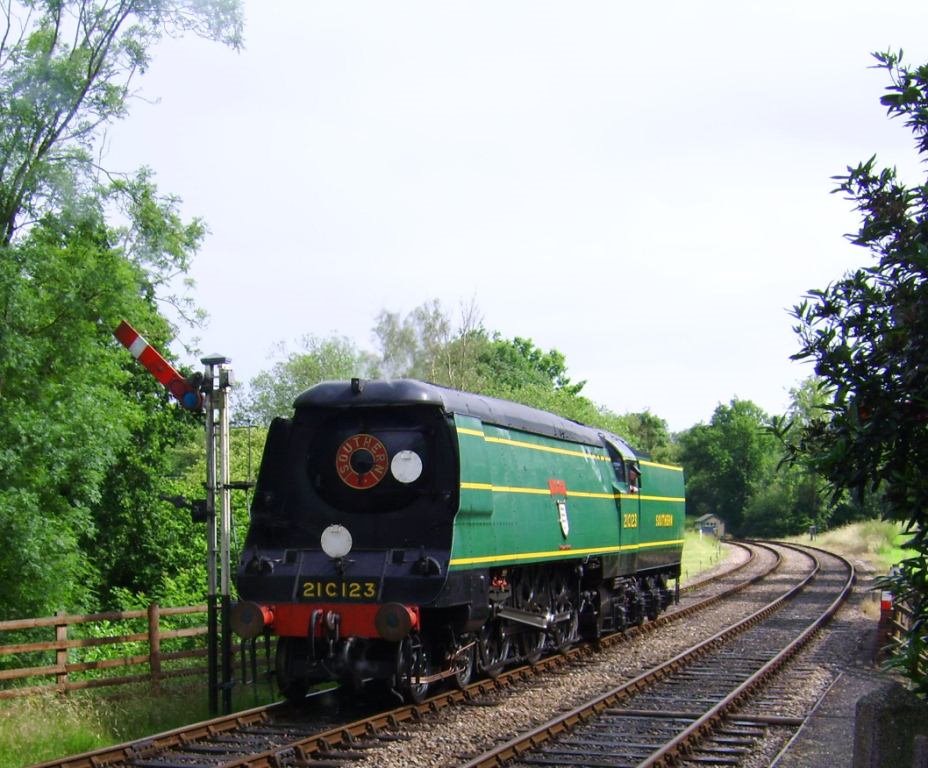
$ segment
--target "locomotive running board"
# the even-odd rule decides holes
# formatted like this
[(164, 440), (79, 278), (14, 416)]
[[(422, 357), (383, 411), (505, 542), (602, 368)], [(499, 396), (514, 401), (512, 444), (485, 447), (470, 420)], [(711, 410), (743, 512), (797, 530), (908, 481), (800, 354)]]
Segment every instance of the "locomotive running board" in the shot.
[(500, 618), (546, 631), (553, 629), (556, 624), (569, 620), (570, 616), (570, 612), (565, 612), (558, 614), (553, 614), (549, 613), (544, 615), (528, 612), (513, 608), (504, 607), (499, 609), (496, 615)]

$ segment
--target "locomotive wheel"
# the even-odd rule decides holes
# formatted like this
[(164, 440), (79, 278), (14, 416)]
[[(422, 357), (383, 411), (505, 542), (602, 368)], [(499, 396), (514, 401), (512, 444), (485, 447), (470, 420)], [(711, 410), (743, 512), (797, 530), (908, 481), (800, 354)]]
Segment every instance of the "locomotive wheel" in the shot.
[(569, 580), (566, 574), (560, 574), (552, 581), (552, 607), (555, 614), (569, 613), (569, 618), (565, 621), (558, 623), (554, 631), (555, 643), (559, 651), (564, 651), (579, 639), (579, 612), (575, 603)]
[(458, 688), (464, 688), (470, 681), (473, 675), (475, 664), (475, 643), (471, 643), (469, 647), (459, 653), (456, 657), (453, 666), (455, 670), (454, 683)]
[(521, 653), (527, 663), (533, 664), (539, 660), (543, 654), (546, 636), (544, 632), (538, 630), (524, 629), (519, 636)]
[(498, 677), (505, 665), (510, 653), (511, 641), (500, 621), (490, 621), (481, 628), (478, 639), (479, 659), (479, 668), (481, 672), (494, 679)]
[(410, 635), (402, 640), (398, 645), (396, 675), (399, 690), (408, 701), (418, 704), (425, 700), (429, 689), (429, 683), (415, 682), (416, 677), (431, 675), (431, 664), (428, 650), (418, 636)]
[[(521, 610), (541, 614), (548, 613), (548, 597), (549, 590), (545, 589), (545, 579), (542, 570), (529, 568), (521, 572), (513, 587), (513, 595), (515, 606)], [(544, 631), (521, 627), (518, 636), (520, 653), (528, 663), (534, 663), (541, 657), (544, 648), (546, 636)]]
[(278, 687), (282, 695), (289, 701), (298, 701), (304, 699), (309, 687), (309, 681), (297, 671), (306, 657), (305, 641), (296, 638), (280, 637), (278, 641), (275, 657), (275, 671)]
[(657, 619), (661, 611), (661, 597), (659, 585), (659, 580), (656, 578), (649, 578), (645, 581), (647, 592), (647, 617), (651, 622)]

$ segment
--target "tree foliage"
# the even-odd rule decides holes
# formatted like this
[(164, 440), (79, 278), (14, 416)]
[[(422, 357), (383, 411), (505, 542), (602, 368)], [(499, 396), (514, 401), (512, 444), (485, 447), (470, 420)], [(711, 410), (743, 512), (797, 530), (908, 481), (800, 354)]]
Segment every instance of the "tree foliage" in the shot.
[[(672, 438), (666, 421), (648, 410), (641, 412), (632, 412), (619, 416), (614, 416), (615, 421), (611, 430), (625, 437), (638, 449), (649, 455), (655, 461), (667, 463), (679, 463), (679, 452), (678, 445)], [(610, 413), (601, 407), (600, 411), (605, 415)]]
[(437, 298), (420, 305), (404, 316), (397, 312), (382, 310), (377, 316), (373, 334), (379, 347), (379, 359), (376, 366), (377, 374), (389, 377), (405, 377), (416, 378), (459, 389), (476, 389), (479, 376), (475, 368), (477, 356), (486, 344), (487, 338), (479, 312), (474, 302), (461, 306), (459, 320), (456, 328), (450, 315)]
[(373, 332), (379, 343), (381, 351), (380, 367), (384, 375), (390, 377), (405, 376), (435, 381), (440, 378), (442, 371), (442, 357), (451, 340), (451, 321), (437, 299), (421, 305), (404, 317), (399, 313), (383, 310), (379, 313)]
[(544, 351), (527, 338), (518, 337), (508, 340), (496, 334), (477, 354), (478, 375), (499, 392), (516, 392), (520, 390), (534, 388), (549, 391), (556, 391), (568, 396), (579, 395), (586, 382), (572, 383), (568, 376), (565, 356), (557, 350)]
[(813, 526), (817, 529), (859, 518), (867, 512), (847, 497), (829, 498), (825, 482), (814, 465), (806, 461), (783, 461), (782, 443), (777, 438), (777, 430), (787, 417), (798, 423), (808, 423), (823, 411), (827, 390), (820, 381), (810, 378), (792, 390), (788, 415), (771, 417), (750, 401), (734, 399), (727, 405), (718, 405), (708, 424), (699, 424), (678, 435), (678, 458), (686, 470), (688, 514), (714, 513), (725, 519), (729, 531), (739, 535), (774, 537), (804, 533)]
[(738, 534), (746, 532), (745, 515), (749, 502), (773, 475), (777, 457), (774, 441), (764, 428), (768, 420), (767, 414), (751, 401), (734, 399), (727, 405), (719, 404), (709, 423), (697, 425), (680, 435), (680, 458), (686, 470), (688, 514), (700, 515), (710, 513), (724, 518), (728, 530)]
[[(128, 542), (141, 521), (151, 518), (163, 443), (188, 429), (189, 420), (168, 404), (167, 394), (111, 337), (120, 316), (131, 316), (156, 344), (169, 339), (169, 327), (152, 302), (139, 297), (145, 280), (138, 267), (108, 245), (108, 232), (99, 216), (74, 222), (49, 217), (33, 227), (24, 239), (7, 249), (8, 260), (0, 262), (0, 292), (11, 321), (3, 327), (0, 348), (0, 533), (9, 546), (0, 555), (0, 602), (6, 611), (20, 615), (82, 605), (103, 592), (110, 572), (104, 561), (132, 555), (136, 547), (120, 548), (109, 524), (115, 515), (126, 521)], [(114, 512), (115, 502), (125, 505)]]
[[(928, 393), (928, 183), (910, 187), (901, 181), (895, 169), (878, 167), (875, 156), (840, 175), (838, 190), (853, 202), (862, 219), (859, 231), (848, 236), (851, 242), (868, 250), (873, 261), (821, 290), (812, 290), (794, 310), (801, 347), (795, 358), (814, 361), (817, 375), (831, 388), (825, 416), (791, 431), (781, 424), (780, 434), (788, 443), (793, 459), (802, 458), (828, 479), (837, 494), (849, 491), (859, 495), (882, 493), (885, 517), (902, 522), (911, 534), (916, 555), (904, 561), (894, 585), (897, 595), (912, 602), (916, 616), (900, 664), (923, 694), (928, 694), (928, 682), (917, 674), (918, 655), (927, 652), (924, 628), (928, 623)], [(928, 65), (912, 68), (903, 63), (901, 53), (876, 53), (877, 65), (886, 70), (891, 82), (881, 100), (890, 117), (901, 117), (914, 135), (918, 155), (928, 160)]]
[(346, 337), (332, 337), (323, 339), (308, 335), (302, 338), (300, 351), (286, 354), (286, 358), (274, 364), (270, 371), (259, 372), (249, 383), (242, 407), (236, 415), (236, 421), (267, 426), (275, 416), (288, 416), (292, 411), (293, 402), (297, 395), (311, 386), (326, 380), (343, 380), (355, 377), (367, 377), (377, 372), (377, 361), (368, 353), (362, 352)]
[(205, 231), (201, 222), (181, 220), (177, 199), (159, 193), (148, 170), (122, 176), (105, 173), (93, 159), (103, 128), (127, 113), (133, 78), (145, 69), (152, 45), (164, 35), (193, 32), (237, 44), (241, 27), (239, 4), (230, 0), (70, 0), (24, 0), (2, 4), (0, 43), (0, 541), (0, 618), (93, 606), (121, 586), (134, 587), (162, 563), (144, 558), (170, 535), (158, 496), (168, 448), (194, 428), (191, 419), (169, 404), (167, 394), (111, 337), (119, 319), (128, 318), (153, 344), (165, 348), (174, 332), (160, 308), (173, 278), (185, 270)]
[(5, 28), (0, 39), (0, 167), (0, 243), (9, 244), (25, 218), (28, 224), (52, 211), (66, 208), (81, 200), (81, 190), (94, 183), (96, 172), (92, 151), (104, 126), (126, 115), (133, 78), (148, 66), (152, 46), (165, 34), (181, 34), (188, 31), (239, 46), (242, 22), (238, 3), (233, 0), (92, 0), (24, 0), (4, 4)]

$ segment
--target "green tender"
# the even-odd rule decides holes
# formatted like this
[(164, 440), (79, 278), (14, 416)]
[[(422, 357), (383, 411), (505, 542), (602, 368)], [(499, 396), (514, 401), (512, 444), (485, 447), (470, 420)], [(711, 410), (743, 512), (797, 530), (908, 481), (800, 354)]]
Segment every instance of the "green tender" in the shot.
[(455, 521), (450, 568), (454, 570), (546, 562), (597, 555), (619, 555), (624, 572), (679, 563), (683, 541), (684, 507), (684, 481), (682, 468), (639, 459), (642, 478), (638, 493), (616, 478), (609, 455), (603, 445), (587, 445), (496, 426), (466, 415), (454, 414), (460, 457), (460, 504)]

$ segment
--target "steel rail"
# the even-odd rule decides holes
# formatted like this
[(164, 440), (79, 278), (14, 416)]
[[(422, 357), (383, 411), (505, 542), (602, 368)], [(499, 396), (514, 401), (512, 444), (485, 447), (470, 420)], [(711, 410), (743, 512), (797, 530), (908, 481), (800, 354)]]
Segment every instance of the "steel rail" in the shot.
[[(815, 567), (801, 582), (751, 615), (669, 660), (637, 676), (630, 681), (614, 688), (598, 697), (490, 750), (462, 765), (461, 768), (487, 768), (501, 766), (584, 723), (596, 718), (601, 713), (664, 678), (762, 621), (803, 590), (817, 575), (820, 569), (818, 560), (814, 559)], [(686, 735), (680, 734), (638, 767), (667, 764), (666, 758), (678, 754), (709, 730), (708, 724), (721, 718), (746, 696), (748, 692), (762, 683), (779, 665), (772, 659), (721, 702), (686, 729)], [(834, 613), (850, 592), (854, 579), (854, 567), (842, 558), (828, 553), (842, 561), (849, 572), (849, 576), (840, 594), (823, 614), (776, 656), (780, 664), (791, 658)], [(808, 555), (802, 548), (790, 547)]]
[[(386, 729), (394, 729), (404, 722), (418, 721), (428, 714), (502, 690), (542, 672), (558, 668), (598, 648), (612, 647), (706, 609), (755, 583), (780, 568), (781, 558), (777, 551), (761, 542), (731, 543), (750, 551), (750, 556), (736, 566), (689, 585), (680, 591), (693, 591), (736, 574), (755, 561), (757, 548), (764, 548), (775, 555), (773, 564), (762, 572), (706, 598), (641, 625), (603, 637), (591, 644), (582, 644), (544, 658), (532, 665), (524, 665), (507, 670), (494, 679), (481, 679), (464, 688), (445, 691), (417, 705), (410, 704), (367, 718), (311, 735), (257, 754), (234, 759), (222, 764), (222, 768), (242, 766), (278, 766), (283, 753), (292, 752), (304, 760), (355, 744), (358, 739), (368, 739)], [(151, 759), (156, 755), (197, 741), (232, 732), (249, 726), (271, 724), (275, 715), (289, 710), (286, 703), (278, 702), (183, 727), (133, 741), (38, 764), (31, 768), (107, 768), (131, 764), (132, 760)]]
[(743, 561), (734, 567), (720, 571), (702, 579), (688, 583), (680, 588), (680, 593), (684, 593), (697, 590), (706, 586), (711, 583), (728, 577), (746, 568), (753, 563), (756, 557), (756, 550), (752, 549), (744, 543), (737, 541), (725, 542), (730, 546), (737, 547), (747, 551), (748, 557)]
[(269, 721), (275, 711), (285, 708), (285, 704), (280, 702), (259, 707), (181, 727), (141, 739), (38, 764), (31, 768), (98, 768), (126, 764), (128, 760), (147, 756), (194, 740), (229, 732), (251, 725), (263, 724)]
[(856, 579), (856, 574), (853, 564), (841, 557), (832, 555), (844, 563), (848, 570), (848, 576), (841, 591), (824, 612), (781, 651), (723, 699), (664, 746), (648, 759), (639, 764), (639, 768), (655, 768), (659, 766), (668, 766), (673, 759), (695, 742), (707, 735), (718, 721), (742, 703), (748, 695), (759, 687), (803, 648), (820, 628), (831, 619), (850, 594)]
[[(427, 713), (435, 712), (457, 703), (474, 699), (481, 695), (509, 687), (517, 681), (527, 679), (543, 671), (559, 668), (582, 654), (590, 653), (590, 646), (583, 645), (542, 659), (533, 665), (518, 667), (504, 673), (495, 679), (481, 680), (463, 690), (445, 692), (418, 705), (408, 705), (380, 715), (343, 726), (336, 727), (281, 748), (223, 763), (218, 768), (276, 768), (284, 762), (283, 752), (292, 752), (301, 761), (307, 762), (340, 749), (356, 747), (358, 739), (375, 738), (383, 728), (398, 728), (403, 722), (418, 721)], [(782, 562), (780, 554), (773, 548), (761, 542), (751, 542), (748, 546), (766, 549), (774, 555), (774, 562), (768, 569), (705, 600), (622, 633), (615, 633), (597, 641), (598, 647), (609, 647), (624, 642), (643, 633), (652, 631), (706, 608), (760, 580), (778, 569)]]

